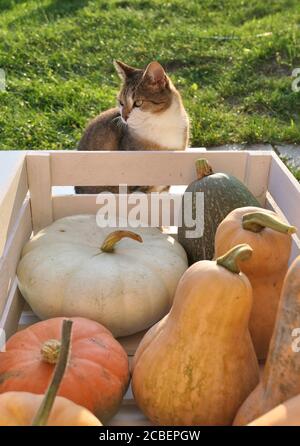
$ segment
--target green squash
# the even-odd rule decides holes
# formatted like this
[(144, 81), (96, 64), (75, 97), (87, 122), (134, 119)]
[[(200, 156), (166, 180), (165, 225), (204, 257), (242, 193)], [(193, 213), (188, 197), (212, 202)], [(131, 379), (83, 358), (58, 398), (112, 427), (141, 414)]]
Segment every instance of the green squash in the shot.
[(233, 176), (223, 173), (214, 173), (207, 160), (203, 159), (196, 160), (197, 179), (188, 186), (182, 199), (186, 200), (188, 193), (193, 193), (190, 195), (192, 202), (192, 217), (194, 221), (196, 217), (196, 192), (204, 192), (204, 222), (203, 235), (200, 237), (195, 237), (191, 238), (187, 237), (187, 231), (192, 231), (196, 228), (187, 226), (188, 222), (192, 219), (185, 218), (185, 210), (183, 204), (181, 211), (181, 218), (178, 229), (178, 240), (186, 251), (190, 265), (200, 260), (211, 260), (214, 255), (214, 244), (215, 234), (218, 226), (225, 217), (233, 210), (240, 207), (249, 206), (261, 207), (258, 201), (242, 182)]

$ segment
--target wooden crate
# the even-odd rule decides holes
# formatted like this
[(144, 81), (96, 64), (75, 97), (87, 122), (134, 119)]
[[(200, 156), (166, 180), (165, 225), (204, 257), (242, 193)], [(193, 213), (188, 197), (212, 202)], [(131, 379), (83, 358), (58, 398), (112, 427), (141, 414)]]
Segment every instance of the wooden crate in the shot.
[[(21, 152), (14, 151), (0, 152), (0, 328), (4, 329), (7, 337), (11, 336), (15, 331), (37, 321), (36, 317), (25, 303), (18, 289), (16, 279), (16, 269), (22, 248), (31, 235), (57, 219), (69, 215), (81, 213), (96, 213), (99, 208), (93, 195), (66, 195), (52, 196), (52, 186), (88, 185), (92, 184), (105, 185), (125, 184), (130, 185), (186, 185), (195, 178), (194, 161), (203, 155), (203, 149), (194, 149), (186, 152), (103, 152), (33, 151)], [(205, 151), (205, 156), (213, 166), (214, 171), (221, 171), (234, 175), (245, 183), (262, 205), (279, 213), (287, 222), (300, 228), (300, 186), (285, 166), (273, 152), (253, 151), (227, 152)], [(149, 425), (150, 423), (137, 408), (129, 388), (119, 413), (111, 421), (111, 425)], [(143, 334), (142, 333), (119, 340), (131, 359)], [(300, 242), (298, 236), (293, 234), (293, 246), (291, 259), (300, 254)], [(173, 215), (173, 225), (176, 226), (177, 215)]]

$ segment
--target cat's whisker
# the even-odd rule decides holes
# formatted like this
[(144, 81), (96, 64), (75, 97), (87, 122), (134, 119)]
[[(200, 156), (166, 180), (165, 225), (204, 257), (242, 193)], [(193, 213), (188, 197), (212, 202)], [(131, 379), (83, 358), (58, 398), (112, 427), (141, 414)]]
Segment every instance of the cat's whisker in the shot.
[(123, 120), (121, 116), (117, 116), (111, 120), (113, 121), (111, 122), (115, 122), (117, 127), (122, 128), (120, 127), (124, 126), (128, 124)]
[(121, 116), (116, 116), (116, 117), (112, 119), (112, 122), (118, 121), (117, 122), (120, 120), (121, 120)]

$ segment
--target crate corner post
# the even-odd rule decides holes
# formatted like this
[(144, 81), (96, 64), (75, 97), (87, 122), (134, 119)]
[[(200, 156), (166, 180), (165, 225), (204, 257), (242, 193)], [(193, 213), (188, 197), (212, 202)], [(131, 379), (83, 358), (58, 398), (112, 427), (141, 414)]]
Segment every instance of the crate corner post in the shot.
[(33, 232), (36, 233), (53, 222), (52, 195), (51, 159), (51, 153), (39, 151), (37, 152), (28, 152), (26, 160), (27, 164), (28, 183), (29, 187), (32, 219)]

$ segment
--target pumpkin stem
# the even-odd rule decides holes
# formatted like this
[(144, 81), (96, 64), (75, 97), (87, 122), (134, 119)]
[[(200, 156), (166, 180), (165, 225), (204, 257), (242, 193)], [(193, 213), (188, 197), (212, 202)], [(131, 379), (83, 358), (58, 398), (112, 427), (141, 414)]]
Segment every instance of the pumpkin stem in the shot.
[(206, 176), (208, 176), (214, 173), (211, 166), (206, 159), (197, 159), (195, 163), (197, 175), (197, 179), (199, 180)]
[(42, 360), (50, 364), (56, 364), (58, 361), (59, 356), (61, 348), (61, 342), (58, 340), (54, 339), (50, 339), (46, 341), (45, 341), (41, 349)]
[(249, 259), (251, 256), (253, 251), (251, 247), (247, 244), (240, 244), (230, 249), (227, 253), (217, 258), (216, 261), (217, 264), (224, 267), (229, 271), (233, 273), (240, 274), (240, 269), (238, 265), (238, 261), (243, 261)]
[(141, 243), (143, 242), (143, 240), (141, 236), (131, 231), (122, 230), (118, 230), (109, 234), (105, 239), (100, 249), (104, 252), (108, 253), (113, 252), (116, 244), (117, 243), (122, 239), (126, 237), (137, 241)]
[(58, 362), (55, 369), (52, 379), (41, 404), (32, 422), (32, 426), (44, 426), (46, 425), (52, 409), (53, 405), (67, 366), (70, 349), (71, 335), (73, 320), (64, 320), (62, 328), (61, 345)]
[(260, 232), (265, 228), (269, 228), (281, 233), (292, 234), (296, 232), (297, 228), (293, 226), (290, 226), (281, 221), (278, 217), (262, 212), (257, 211), (257, 212), (248, 213), (244, 215), (242, 221), (242, 225), (245, 230), (248, 230), (256, 233)]

